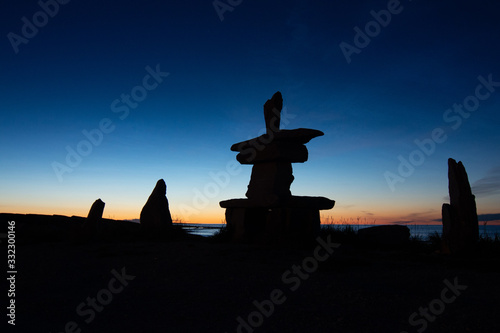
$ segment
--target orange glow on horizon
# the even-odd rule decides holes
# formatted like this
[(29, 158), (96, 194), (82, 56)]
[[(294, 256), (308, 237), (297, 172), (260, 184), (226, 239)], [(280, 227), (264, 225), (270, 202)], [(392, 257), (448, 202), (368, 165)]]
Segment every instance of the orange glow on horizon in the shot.
[[(394, 224), (409, 225), (441, 225), (440, 215), (436, 214), (427, 216), (418, 220), (417, 222), (410, 219), (404, 218), (405, 214), (375, 214), (371, 215), (363, 214), (358, 214), (344, 211), (336, 213), (335, 209), (324, 211), (320, 211), (321, 220), (321, 224), (326, 225), (331, 224), (372, 225)], [(90, 208), (40, 207), (4, 207), (0, 208), (2, 213), (21, 214), (55, 215), (87, 217)], [(220, 224), (225, 223), (224, 209), (217, 208), (191, 215), (187, 218), (181, 215), (175, 210), (171, 210), (171, 214), (174, 222), (201, 224)], [(130, 207), (119, 209), (105, 209), (102, 217), (117, 220), (138, 220), (140, 216), (140, 210), (135, 207)], [(500, 220), (495, 221), (487, 221), (485, 225), (500, 225)], [(484, 225), (484, 221), (479, 221), (480, 226)]]

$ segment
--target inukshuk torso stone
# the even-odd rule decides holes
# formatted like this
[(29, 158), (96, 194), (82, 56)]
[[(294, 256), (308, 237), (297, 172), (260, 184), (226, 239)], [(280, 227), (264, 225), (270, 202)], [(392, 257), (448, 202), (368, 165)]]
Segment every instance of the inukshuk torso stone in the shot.
[[(266, 126), (266, 134), (253, 139), (234, 144), (230, 149), (239, 153), (236, 158), (242, 164), (253, 164), (251, 178), (246, 195), (247, 199), (234, 199), (220, 202), (221, 207), (226, 208), (226, 220), (229, 230), (233, 232), (233, 239), (239, 239), (254, 240), (260, 238), (274, 238), (292, 232), (302, 233), (304, 228), (313, 230), (319, 228), (319, 210), (333, 208), (334, 201), (320, 197), (300, 197), (292, 196), (290, 186), (294, 179), (292, 167), (292, 163), (302, 163), (308, 160), (308, 152), (305, 144), (315, 137), (323, 135), (321, 131), (303, 128), (292, 130), (280, 130), (280, 115), (283, 103), (281, 93), (277, 92), (264, 106), (264, 115)], [(296, 221), (301, 218), (305, 221)]]

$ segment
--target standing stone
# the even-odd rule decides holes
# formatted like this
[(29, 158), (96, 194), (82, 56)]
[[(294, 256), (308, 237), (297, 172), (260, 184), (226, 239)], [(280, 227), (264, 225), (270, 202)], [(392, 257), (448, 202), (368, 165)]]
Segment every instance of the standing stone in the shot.
[(103, 211), (104, 211), (105, 203), (101, 199), (97, 199), (91, 207), (85, 222), (82, 226), (82, 232), (81, 234), (82, 240), (87, 241), (93, 238), (97, 235), (99, 225), (102, 219)]
[(448, 161), (448, 170), (449, 188), (450, 204), (443, 204), (442, 211), (443, 235), (443, 247), (453, 253), (457, 253), (465, 251), (471, 248), (477, 241), (479, 237), (479, 230), (475, 196), (472, 194), (470, 185), (466, 171), (462, 163), (450, 158)]
[(172, 227), (172, 220), (166, 195), (166, 185), (164, 180), (160, 178), (148, 199), (140, 214), (140, 220), (141, 226), (145, 231), (150, 232), (164, 231)]
[(281, 112), (283, 104), (283, 101), (281, 93), (279, 91), (274, 94), (270, 100), (267, 100), (264, 106), (264, 114), (266, 129), (267, 134), (274, 133), (279, 131), (280, 124)]

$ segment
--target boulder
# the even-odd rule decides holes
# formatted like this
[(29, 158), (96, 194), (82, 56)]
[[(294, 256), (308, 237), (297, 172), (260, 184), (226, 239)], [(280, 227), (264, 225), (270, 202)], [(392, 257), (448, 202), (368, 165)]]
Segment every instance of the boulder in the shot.
[(172, 228), (172, 219), (170, 214), (168, 201), (166, 197), (166, 185), (164, 180), (160, 178), (148, 199), (140, 214), (140, 223), (143, 230), (150, 232), (154, 232), (166, 230)]
[(409, 242), (410, 232), (409, 228), (407, 226), (395, 225), (380, 225), (382, 226), (377, 226), (359, 229), (358, 234), (359, 240), (363, 243), (370, 245), (380, 246), (385, 247), (396, 247), (404, 245)]

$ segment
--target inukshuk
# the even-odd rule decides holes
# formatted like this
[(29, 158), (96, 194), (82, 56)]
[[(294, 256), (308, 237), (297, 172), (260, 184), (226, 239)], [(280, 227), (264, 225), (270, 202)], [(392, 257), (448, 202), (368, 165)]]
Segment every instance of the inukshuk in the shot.
[(246, 194), (247, 199), (233, 199), (220, 202), (220, 206), (226, 209), (226, 221), (228, 230), (233, 240), (238, 241), (258, 242), (305, 241), (311, 240), (319, 229), (320, 225), (320, 210), (333, 208), (335, 202), (327, 198), (317, 197), (293, 196), (289, 190), (294, 178), (292, 171), (292, 163), (302, 163), (308, 160), (308, 152), (305, 144), (315, 137), (325, 135), (321, 131), (303, 128), (291, 130), (279, 130), (283, 102), (281, 93), (277, 92), (264, 104), (264, 115), (267, 133), (253, 139), (234, 144), (230, 149), (239, 153), (235, 158), (242, 164), (253, 165), (251, 177)]

